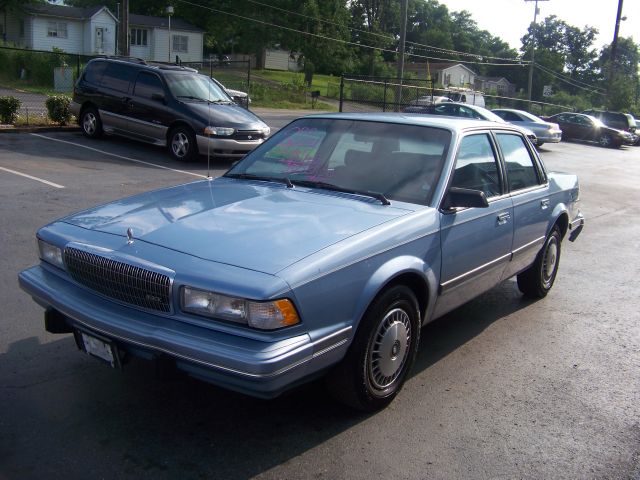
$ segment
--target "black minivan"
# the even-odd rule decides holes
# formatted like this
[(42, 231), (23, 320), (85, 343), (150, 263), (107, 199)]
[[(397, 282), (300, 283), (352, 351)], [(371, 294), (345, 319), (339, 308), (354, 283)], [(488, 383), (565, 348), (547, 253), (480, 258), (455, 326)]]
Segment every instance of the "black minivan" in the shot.
[(114, 134), (162, 146), (168, 146), (169, 153), (177, 160), (187, 161), (201, 154), (221, 157), (240, 158), (264, 141), (270, 133), (269, 127), (256, 115), (236, 104), (224, 89), (211, 79), (193, 69), (175, 65), (151, 65), (139, 59), (123, 58), (97, 58), (89, 62), (75, 85), (71, 109), (86, 136), (94, 138), (104, 134)]

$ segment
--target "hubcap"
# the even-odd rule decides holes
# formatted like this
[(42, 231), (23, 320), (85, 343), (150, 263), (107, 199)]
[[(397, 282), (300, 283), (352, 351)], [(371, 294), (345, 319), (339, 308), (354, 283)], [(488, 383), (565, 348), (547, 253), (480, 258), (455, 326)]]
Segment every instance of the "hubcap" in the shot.
[(543, 278), (545, 283), (549, 283), (553, 277), (555, 271), (557, 266), (557, 256), (558, 250), (556, 241), (553, 238), (548, 245), (545, 255), (543, 265)]
[(179, 132), (173, 136), (171, 147), (173, 152), (175, 156), (180, 158), (186, 156), (189, 150), (189, 140), (186, 134)]
[(603, 146), (608, 146), (610, 143), (610, 139), (607, 135), (603, 135), (600, 139), (600, 144)]
[(371, 350), (368, 361), (368, 367), (372, 384), (377, 389), (381, 390), (390, 386), (402, 372), (407, 359), (411, 337), (411, 323), (408, 315), (403, 309), (394, 309), (387, 313), (380, 323), (374, 336)]
[(93, 134), (96, 130), (96, 118), (94, 114), (90, 112), (86, 114), (85, 114), (84, 118), (83, 127), (86, 133), (89, 134)]

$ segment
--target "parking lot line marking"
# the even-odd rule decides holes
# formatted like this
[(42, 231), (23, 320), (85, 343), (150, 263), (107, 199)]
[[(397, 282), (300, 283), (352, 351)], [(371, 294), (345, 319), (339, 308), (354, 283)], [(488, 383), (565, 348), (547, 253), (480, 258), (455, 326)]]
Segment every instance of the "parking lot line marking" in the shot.
[(72, 145), (114, 157), (131, 162), (138, 163), (183, 174), (194, 176), (201, 178), (209, 178), (205, 175), (199, 174), (182, 170), (176, 169), (128, 157), (116, 154), (73, 142), (54, 138), (39, 134), (31, 133), (31, 135), (48, 140)]
[(17, 175), (37, 181), (53, 187), (61, 189), (66, 188), (62, 185), (61, 185), (36, 177), (20, 172), (6, 168), (0, 166), (0, 170), (8, 172)]

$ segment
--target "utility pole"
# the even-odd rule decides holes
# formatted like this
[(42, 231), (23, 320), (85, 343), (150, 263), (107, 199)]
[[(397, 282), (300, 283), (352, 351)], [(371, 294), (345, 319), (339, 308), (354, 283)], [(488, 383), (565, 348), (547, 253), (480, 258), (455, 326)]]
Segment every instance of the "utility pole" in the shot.
[(122, 0), (122, 8), (119, 20), (120, 21), (119, 40), (119, 51), (120, 55), (125, 56), (129, 56), (129, 0)]
[(401, 0), (400, 29), (399, 60), (398, 58), (397, 71), (398, 84), (395, 97), (395, 111), (400, 111), (400, 104), (402, 100), (402, 87), (404, 71), (405, 53), (406, 32), (407, 20), (408, 0)]
[(538, 3), (540, 1), (549, 1), (547, 0), (524, 0), (527, 2), (534, 1), (535, 3), (534, 17), (532, 27), (531, 53), (528, 82), (528, 100), (531, 101), (532, 97), (533, 78), (533, 74), (535, 58), (535, 48), (536, 40), (535, 29), (537, 18), (539, 12)]
[(608, 81), (607, 96), (607, 101), (609, 104), (611, 103), (612, 87), (614, 83), (615, 75), (615, 68), (617, 49), (619, 30), (622, 14), (623, 0), (618, 0), (618, 6), (613, 40), (611, 46), (610, 58), (609, 63)]

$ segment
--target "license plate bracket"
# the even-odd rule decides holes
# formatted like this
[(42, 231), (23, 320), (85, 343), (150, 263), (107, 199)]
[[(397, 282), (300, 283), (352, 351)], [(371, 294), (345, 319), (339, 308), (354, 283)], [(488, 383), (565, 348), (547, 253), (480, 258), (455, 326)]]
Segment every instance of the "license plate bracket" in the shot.
[(78, 347), (87, 354), (108, 364), (113, 368), (117, 369), (121, 369), (121, 366), (119, 352), (113, 341), (102, 336), (87, 332), (83, 330), (77, 329), (75, 332), (75, 337)]

